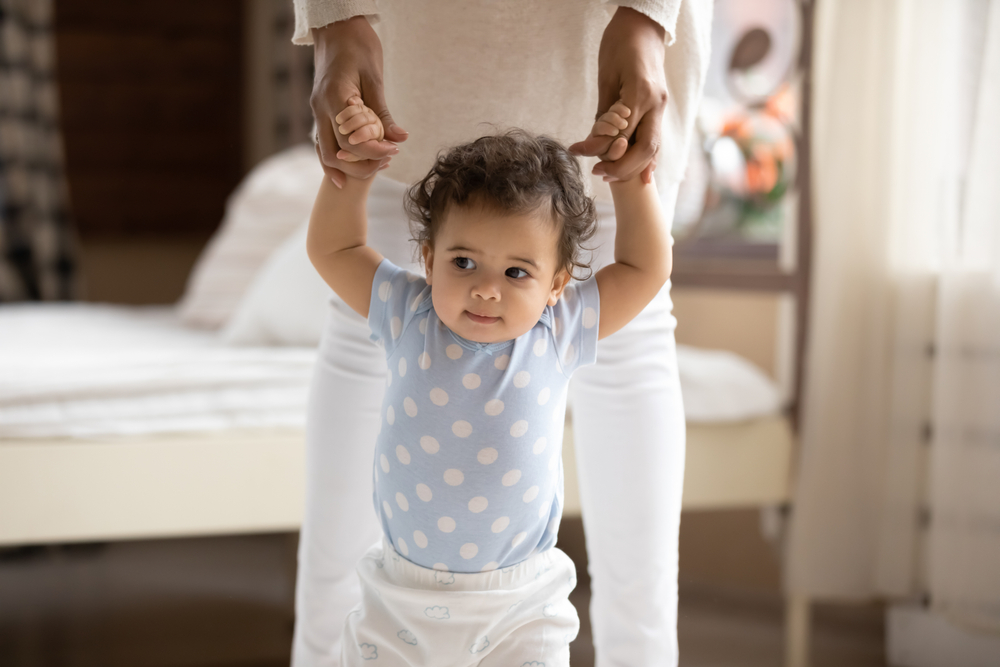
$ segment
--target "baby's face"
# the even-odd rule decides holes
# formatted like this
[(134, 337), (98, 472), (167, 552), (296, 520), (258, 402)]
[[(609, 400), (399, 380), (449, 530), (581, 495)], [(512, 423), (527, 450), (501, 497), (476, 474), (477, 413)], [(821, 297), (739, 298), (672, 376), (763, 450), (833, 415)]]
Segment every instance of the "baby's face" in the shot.
[(477, 206), (450, 206), (432, 244), (424, 244), (423, 251), (428, 283), (432, 288), (433, 307), (442, 322), (463, 338), (482, 343), (501, 342), (515, 338), (529, 331), (538, 321), (546, 305), (555, 305), (570, 278), (569, 273), (558, 264), (559, 226), (542, 214), (507, 215)]

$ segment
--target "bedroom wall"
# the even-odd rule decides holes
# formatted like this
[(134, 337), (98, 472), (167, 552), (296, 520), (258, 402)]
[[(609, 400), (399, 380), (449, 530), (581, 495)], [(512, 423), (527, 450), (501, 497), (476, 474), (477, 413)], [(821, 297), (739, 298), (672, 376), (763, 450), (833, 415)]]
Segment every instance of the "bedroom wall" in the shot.
[(87, 300), (130, 303), (169, 302), (176, 298), (192, 260), (221, 219), (225, 200), (242, 175), (242, 108), (240, 68), (242, 40), (242, 3), (238, 0), (156, 2), (152, 0), (89, 2), (85, 0), (55, 0), (57, 72), (71, 211), (82, 244), (82, 268)]

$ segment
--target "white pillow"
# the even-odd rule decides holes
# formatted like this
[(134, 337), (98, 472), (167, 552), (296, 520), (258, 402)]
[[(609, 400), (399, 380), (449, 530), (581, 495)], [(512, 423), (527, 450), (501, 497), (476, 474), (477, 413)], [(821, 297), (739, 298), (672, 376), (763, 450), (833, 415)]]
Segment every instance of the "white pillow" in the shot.
[(309, 261), (306, 250), (306, 238), (308, 223), (307, 219), (268, 259), (257, 275), (229, 321), (222, 330), (222, 339), (227, 343), (241, 345), (286, 345), (315, 346), (319, 342), (328, 312), (327, 301), (333, 294)]
[(779, 413), (782, 407), (781, 394), (775, 382), (749, 360), (729, 351), (701, 349), (682, 345), (677, 345), (678, 366), (686, 420), (690, 422), (737, 422)]
[[(333, 291), (323, 282), (309, 260), (306, 250), (307, 219), (265, 262), (222, 332), (223, 339), (231, 344), (252, 345), (316, 345), (320, 339), (328, 310), (327, 302)], [(422, 274), (422, 269), (413, 262), (412, 246), (399, 231), (396, 225), (407, 225), (402, 203), (406, 185), (377, 176), (371, 187), (367, 207), (370, 220), (368, 242), (399, 266)]]
[(224, 220), (195, 265), (178, 309), (183, 324), (213, 329), (222, 326), (233, 313), (254, 277), (267, 258), (301, 223), (309, 214), (323, 175), (313, 146), (304, 144), (290, 148), (263, 161), (247, 175), (228, 200)]

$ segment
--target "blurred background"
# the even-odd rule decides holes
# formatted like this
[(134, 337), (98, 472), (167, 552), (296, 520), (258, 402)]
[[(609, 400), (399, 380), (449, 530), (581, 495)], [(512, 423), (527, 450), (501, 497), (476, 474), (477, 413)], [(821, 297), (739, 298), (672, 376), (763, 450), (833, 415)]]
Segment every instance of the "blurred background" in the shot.
[[(995, 665), (1000, 663), (1000, 262), (1000, 1), (716, 0), (710, 73), (676, 213), (673, 291), (689, 443), (680, 544), (681, 665)], [(258, 666), (287, 664), (291, 644), (297, 532), (302, 510), (304, 404), (326, 294), (305, 260), (302, 230), (320, 174), (311, 144), (312, 50), (290, 44), (294, 16), (287, 0), (149, 1), (3, 0), (0, 11), (0, 665)], [(587, 615), (589, 589), (570, 428), (565, 443), (566, 505), (558, 543), (577, 563), (580, 584), (573, 596), (584, 626), (573, 648), (573, 665), (594, 665)]]

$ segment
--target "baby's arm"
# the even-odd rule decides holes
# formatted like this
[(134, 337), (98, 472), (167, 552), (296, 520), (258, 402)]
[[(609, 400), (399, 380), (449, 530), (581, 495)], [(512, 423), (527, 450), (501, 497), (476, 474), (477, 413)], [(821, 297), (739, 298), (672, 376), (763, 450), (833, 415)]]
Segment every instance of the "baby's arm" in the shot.
[[(615, 181), (610, 183), (616, 213), (617, 225), (615, 244), (615, 263), (601, 269), (596, 275), (600, 296), (599, 338), (603, 338), (617, 331), (639, 314), (656, 295), (670, 276), (672, 265), (672, 255), (670, 231), (662, 211), (654, 180), (646, 184), (640, 174), (628, 181)], [(620, 128), (628, 114), (622, 115), (616, 107), (623, 106), (620, 102), (596, 122), (593, 134), (608, 134), (615, 128)], [(625, 141), (619, 136), (612, 148)]]
[[(364, 317), (368, 315), (372, 285), (376, 270), (382, 260), (382, 255), (366, 245), (367, 229), (366, 203), (373, 176), (363, 180), (348, 177), (342, 189), (338, 188), (329, 179), (323, 178), (310, 218), (307, 239), (307, 252), (312, 263), (322, 278), (349, 306)], [(358, 104), (351, 104), (337, 118), (343, 134), (353, 133), (348, 138), (353, 145), (361, 142), (354, 140), (355, 134), (362, 133), (362, 142), (374, 138), (371, 119), (365, 114), (370, 112), (358, 100)]]

